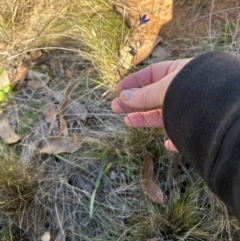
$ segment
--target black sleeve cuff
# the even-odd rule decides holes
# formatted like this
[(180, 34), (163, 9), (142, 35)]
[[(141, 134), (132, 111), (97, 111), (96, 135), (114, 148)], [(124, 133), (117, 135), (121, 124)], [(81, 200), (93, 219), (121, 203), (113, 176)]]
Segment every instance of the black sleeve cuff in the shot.
[(178, 74), (174, 79), (167, 90), (163, 105), (163, 118), (166, 131), (169, 137), (178, 150), (184, 155), (197, 170), (213, 191), (224, 201), (227, 206), (237, 217), (240, 221), (240, 60), (225, 53), (217, 52), (210, 52), (199, 56), (187, 64)]

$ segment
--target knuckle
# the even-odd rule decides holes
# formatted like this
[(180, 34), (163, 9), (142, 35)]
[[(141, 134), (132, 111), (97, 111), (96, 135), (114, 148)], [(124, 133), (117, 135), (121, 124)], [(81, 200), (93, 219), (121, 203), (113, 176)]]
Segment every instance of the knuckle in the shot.
[(146, 108), (147, 106), (148, 108), (149, 102), (151, 89), (149, 88), (143, 88), (141, 89), (141, 93), (140, 97), (142, 98), (139, 98), (140, 104), (141, 106)]

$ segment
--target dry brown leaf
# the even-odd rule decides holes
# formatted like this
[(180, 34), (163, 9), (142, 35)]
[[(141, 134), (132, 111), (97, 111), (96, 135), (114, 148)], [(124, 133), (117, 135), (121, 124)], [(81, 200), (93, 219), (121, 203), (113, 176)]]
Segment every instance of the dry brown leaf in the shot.
[(40, 72), (33, 70), (29, 70), (27, 76), (28, 81), (29, 79), (27, 86), (28, 87), (30, 87), (34, 89), (41, 88), (43, 88), (48, 89), (47, 85), (50, 79), (48, 74), (44, 74)]
[(57, 112), (56, 107), (53, 102), (51, 96), (48, 94), (46, 94), (46, 104), (45, 113), (44, 111), (45, 118), (48, 123), (50, 123), (50, 132), (53, 129), (57, 129), (58, 126), (56, 116), (57, 116)]
[(27, 64), (23, 64), (20, 68), (16, 77), (15, 78), (13, 85), (13, 89), (16, 90), (18, 90), (22, 85), (25, 78), (27, 74), (29, 69), (29, 65)]
[(153, 163), (153, 161), (151, 155), (147, 154), (145, 154), (144, 157), (144, 161), (143, 168), (141, 176), (141, 184), (145, 195), (146, 195), (155, 202), (164, 205), (163, 202), (164, 196), (162, 191), (158, 185), (154, 174)]
[(62, 136), (68, 136), (68, 130), (66, 122), (64, 118), (64, 113), (66, 109), (68, 102), (68, 100), (69, 90), (67, 90), (65, 97), (61, 105), (59, 113), (59, 118), (60, 126), (58, 134), (58, 136), (64, 135)]
[(81, 145), (77, 137), (73, 134), (69, 134), (68, 136), (61, 136), (53, 137), (49, 138), (48, 143), (48, 144), (43, 147), (40, 151), (40, 153), (54, 154), (67, 153), (72, 153), (78, 150), (81, 146)]
[(66, 136), (68, 135), (68, 131), (67, 124), (64, 118), (64, 110), (67, 102), (65, 100), (64, 103), (61, 107), (61, 109), (59, 113), (59, 118), (60, 126), (58, 134), (58, 136), (62, 136), (60, 135)]
[(77, 119), (78, 118), (85, 123), (87, 119), (88, 116), (89, 118), (89, 114), (88, 111), (84, 105), (78, 102), (71, 99), (68, 99), (67, 106), (65, 113), (66, 116), (68, 116), (68, 115)]
[(27, 79), (34, 80), (42, 81), (46, 83), (48, 83), (49, 79), (49, 75), (47, 73), (43, 73), (33, 70), (29, 70), (27, 74)]
[(51, 238), (50, 233), (51, 232), (45, 232), (41, 237), (41, 241), (50, 241)]
[(7, 117), (5, 117), (0, 120), (0, 137), (2, 138), (4, 142), (8, 144), (12, 144), (15, 143), (21, 139), (21, 137), (17, 135), (10, 125), (9, 122), (9, 118)]

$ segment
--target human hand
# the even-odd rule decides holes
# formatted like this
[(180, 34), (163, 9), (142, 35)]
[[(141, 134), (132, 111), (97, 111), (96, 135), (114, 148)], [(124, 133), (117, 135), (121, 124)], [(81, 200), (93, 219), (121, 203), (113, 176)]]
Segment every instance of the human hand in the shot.
[[(135, 73), (131, 74), (118, 83), (116, 87), (116, 92), (119, 97), (115, 98), (112, 102), (111, 106), (113, 111), (116, 113), (125, 113), (127, 114), (124, 119), (124, 121), (128, 126), (133, 127), (163, 127), (162, 114), (162, 110), (161, 110), (166, 92), (168, 87), (173, 79), (177, 74), (191, 59), (182, 59), (184, 60), (166, 61), (157, 63), (149, 66)], [(165, 147), (169, 150), (173, 151), (177, 151), (173, 144), (169, 139), (165, 143)]]

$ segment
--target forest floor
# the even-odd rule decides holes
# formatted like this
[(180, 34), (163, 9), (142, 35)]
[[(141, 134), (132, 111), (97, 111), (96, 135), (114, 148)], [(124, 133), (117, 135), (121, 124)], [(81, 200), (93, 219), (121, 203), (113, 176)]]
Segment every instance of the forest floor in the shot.
[[(166, 151), (163, 145), (166, 135), (162, 129), (150, 128), (139, 129), (127, 128), (123, 122), (123, 115), (114, 114), (111, 110), (111, 102), (116, 95), (114, 89), (117, 82), (127, 74), (159, 61), (193, 57), (210, 50), (227, 51), (238, 55), (239, 21), (240, 3), (236, 0), (140, 0), (118, 1), (96, 0), (70, 1), (42, 0), (35, 2), (30, 0), (21, 2), (0, 0), (0, 47), (1, 51), (0, 108), (0, 240), (85, 241), (124, 241), (173, 241), (210, 240), (223, 241), (240, 239), (239, 223), (228, 214), (224, 206), (211, 192), (202, 180), (181, 155)], [(151, 197), (152, 188), (143, 184), (146, 178), (158, 185), (156, 190), (162, 192), (161, 200)], [(149, 22), (139, 27), (139, 15), (147, 14)], [(156, 1), (164, 12), (156, 9)]]

